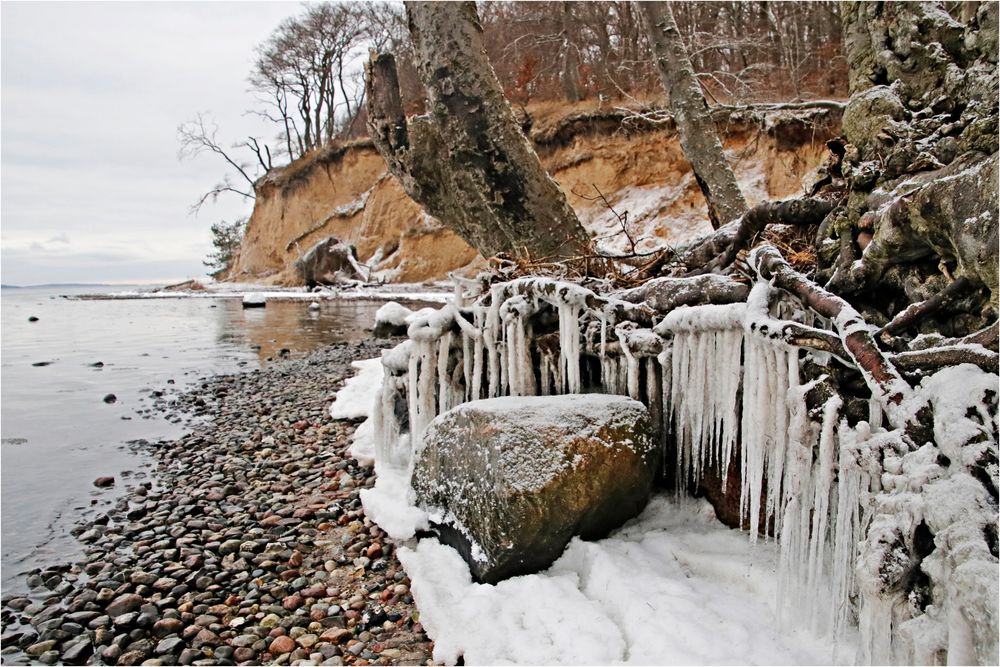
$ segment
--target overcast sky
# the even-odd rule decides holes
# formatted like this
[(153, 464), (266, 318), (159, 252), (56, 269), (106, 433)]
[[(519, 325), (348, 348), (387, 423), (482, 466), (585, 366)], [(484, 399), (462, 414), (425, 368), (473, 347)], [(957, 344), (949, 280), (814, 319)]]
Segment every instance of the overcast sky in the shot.
[(236, 198), (206, 205), (197, 217), (189, 214), (190, 205), (222, 176), (225, 167), (208, 154), (182, 163), (178, 159), (177, 125), (200, 112), (213, 113), (227, 146), (250, 134), (272, 138), (275, 131), (243, 112), (254, 103), (247, 82), (254, 46), (263, 41), (285, 17), (299, 13), (299, 3), (86, 3), (4, 2), (0, 8), (0, 67), (2, 71), (0, 170), (0, 271), (3, 283), (166, 281), (204, 275), (202, 261), (211, 250), (209, 227), (214, 221), (248, 215), (250, 206)]

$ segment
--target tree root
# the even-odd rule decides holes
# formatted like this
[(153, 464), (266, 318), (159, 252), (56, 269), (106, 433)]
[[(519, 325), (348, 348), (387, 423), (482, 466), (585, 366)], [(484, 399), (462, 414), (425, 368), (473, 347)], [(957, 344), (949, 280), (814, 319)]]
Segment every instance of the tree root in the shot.
[(955, 266), (955, 274), (991, 289), (994, 306), (998, 296), (997, 187), (997, 153), (990, 156), (973, 152), (934, 172), (924, 172), (898, 184), (888, 194), (880, 190), (870, 196), (865, 221), (873, 225), (875, 234), (858, 261), (851, 256), (842, 257), (826, 288), (840, 294), (856, 293), (875, 284), (889, 266), (934, 256)]
[(632, 303), (644, 303), (663, 315), (679, 306), (690, 306), (710, 304), (725, 304), (745, 301), (749, 291), (749, 287), (728, 277), (710, 274), (685, 278), (676, 278), (668, 277), (653, 279), (638, 287), (617, 293), (616, 297)]
[(942, 309), (947, 307), (974, 289), (976, 288), (969, 279), (964, 277), (959, 277), (944, 289), (925, 301), (913, 304), (898, 314), (887, 324), (879, 330), (878, 335), (884, 340), (914, 326), (927, 317)]
[(975, 345), (957, 346), (936, 347), (925, 350), (912, 351), (891, 355), (892, 362), (903, 372), (915, 372), (928, 373), (949, 366), (963, 364), (972, 364), (987, 372), (1000, 374), (1000, 356), (995, 352), (989, 351)]
[(704, 271), (722, 270), (732, 264), (740, 251), (749, 245), (755, 237), (769, 225), (780, 224), (795, 226), (806, 226), (820, 223), (836, 206), (836, 202), (816, 197), (806, 197), (774, 202), (764, 202), (755, 206), (742, 216), (735, 236), (725, 252), (704, 267)]
[(894, 428), (902, 428), (906, 426), (911, 415), (903, 407), (912, 394), (912, 388), (878, 346), (874, 337), (861, 316), (847, 301), (826, 291), (794, 270), (775, 247), (765, 244), (754, 249), (748, 259), (752, 269), (763, 279), (772, 280), (772, 284), (794, 294), (805, 304), (821, 315), (835, 321), (844, 348), (850, 359), (860, 370), (873, 395), (880, 403)]

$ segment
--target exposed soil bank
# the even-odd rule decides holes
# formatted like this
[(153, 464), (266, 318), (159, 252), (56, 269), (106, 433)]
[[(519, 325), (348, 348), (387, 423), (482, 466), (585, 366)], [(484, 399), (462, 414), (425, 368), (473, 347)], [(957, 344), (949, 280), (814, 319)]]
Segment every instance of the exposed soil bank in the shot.
[[(271, 173), (256, 183), (256, 201), (243, 245), (228, 279), (286, 285), (299, 284), (291, 264), (316, 243), (332, 235), (357, 247), (359, 260), (371, 267), (371, 279), (410, 282), (442, 278), (451, 270), (484, 266), (476, 251), (434, 219), (404, 193), (369, 140), (318, 149)], [(704, 200), (682, 151), (671, 121), (649, 121), (612, 107), (596, 108), (593, 101), (572, 106), (544, 104), (529, 106), (525, 126), (545, 169), (556, 180), (583, 223), (602, 246), (616, 246), (619, 251), (629, 250), (619, 223), (601, 198), (602, 194), (618, 213), (626, 216), (638, 249), (679, 245), (711, 230)], [(825, 141), (840, 132), (841, 114), (836, 110), (817, 109), (795, 112), (727, 112), (718, 118), (718, 130), (749, 203), (802, 194), (802, 179), (819, 165), (827, 151)]]

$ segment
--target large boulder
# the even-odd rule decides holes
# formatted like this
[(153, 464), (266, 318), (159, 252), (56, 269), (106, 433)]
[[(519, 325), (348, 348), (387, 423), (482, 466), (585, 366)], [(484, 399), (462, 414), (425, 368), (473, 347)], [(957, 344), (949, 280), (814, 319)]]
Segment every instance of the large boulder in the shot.
[(542, 570), (558, 558), (574, 534), (586, 539), (598, 539), (639, 513), (647, 502), (659, 462), (659, 450), (653, 439), (649, 413), (642, 403), (622, 396), (589, 394), (542, 397), (511, 397), (468, 402), (437, 417), (428, 427), (417, 455), (412, 480), (418, 505), (428, 512), (441, 540), (459, 550), (477, 581), (491, 584), (511, 576)]
[(331, 236), (315, 244), (295, 262), (295, 268), (299, 278), (302, 283), (311, 287), (321, 284), (334, 284), (350, 280), (363, 280), (360, 266), (358, 262), (355, 248)]

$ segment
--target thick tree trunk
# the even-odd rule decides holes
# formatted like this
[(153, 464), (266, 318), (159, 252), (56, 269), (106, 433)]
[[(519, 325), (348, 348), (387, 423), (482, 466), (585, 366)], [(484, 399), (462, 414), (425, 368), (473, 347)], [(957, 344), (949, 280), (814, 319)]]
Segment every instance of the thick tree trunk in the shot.
[[(962, 26), (935, 3), (851, 2), (843, 4), (845, 50), (850, 67), (851, 99), (844, 113), (843, 128), (847, 140), (842, 173), (851, 187), (845, 212), (829, 230), (833, 243), (821, 239), (819, 279), (828, 280), (828, 288), (841, 294), (860, 293), (885, 280), (890, 267), (906, 262), (909, 285), (962, 276), (990, 290), (994, 308), (998, 301), (997, 180), (998, 117), (997, 52), (997, 3), (980, 3), (971, 22)], [(927, 297), (907, 292), (908, 301), (920, 301)], [(918, 259), (931, 270), (914, 268)]]
[(707, 201), (711, 223), (716, 229), (745, 213), (748, 207), (727, 160), (703, 95), (694, 74), (692, 65), (668, 4), (661, 2), (639, 2), (638, 7), (645, 20), (650, 43), (663, 86), (667, 91), (685, 158), (691, 163), (698, 183)]
[(407, 2), (406, 8), (417, 68), (428, 95), (429, 115), (405, 120), (392, 56), (374, 57), (368, 66), (367, 89), (369, 127), (374, 143), (408, 194), (487, 257), (501, 252), (526, 260), (566, 261), (589, 255), (590, 240), (557, 184), (549, 177), (517, 122), (485, 54), (480, 25), (474, 3)]

